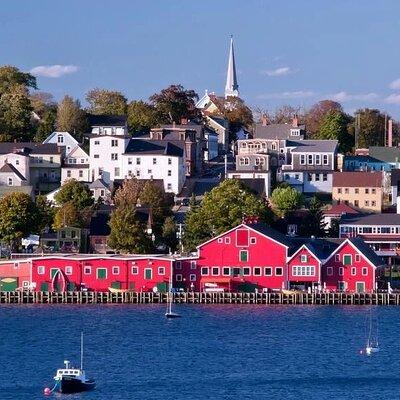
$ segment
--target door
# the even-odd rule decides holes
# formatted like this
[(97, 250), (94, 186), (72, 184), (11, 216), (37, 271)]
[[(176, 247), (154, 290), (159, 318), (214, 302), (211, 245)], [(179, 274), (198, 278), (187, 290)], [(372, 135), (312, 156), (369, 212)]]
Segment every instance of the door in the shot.
[(105, 268), (98, 268), (97, 271), (97, 279), (102, 280), (106, 279), (107, 277), (107, 269)]
[(152, 269), (150, 268), (146, 268), (145, 271), (145, 279), (147, 280), (151, 280), (152, 278)]
[(338, 289), (340, 292), (344, 292), (346, 288), (346, 282), (342, 281), (339, 281), (338, 284)]
[(356, 292), (359, 293), (364, 293), (365, 291), (365, 282), (356, 282)]

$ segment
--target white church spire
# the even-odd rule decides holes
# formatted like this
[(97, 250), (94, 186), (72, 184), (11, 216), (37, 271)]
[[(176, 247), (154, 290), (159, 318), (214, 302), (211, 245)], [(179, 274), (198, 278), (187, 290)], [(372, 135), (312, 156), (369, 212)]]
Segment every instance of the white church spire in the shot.
[(231, 36), (230, 45), (229, 57), (228, 62), (227, 76), (225, 90), (225, 98), (230, 97), (228, 96), (238, 97), (239, 95), (236, 70), (234, 50), (233, 41), (233, 36)]

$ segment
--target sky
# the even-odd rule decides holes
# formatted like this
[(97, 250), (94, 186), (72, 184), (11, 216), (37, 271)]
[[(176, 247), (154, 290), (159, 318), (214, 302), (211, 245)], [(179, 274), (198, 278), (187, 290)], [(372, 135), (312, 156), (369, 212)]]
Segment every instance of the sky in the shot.
[(0, 16), (0, 65), (8, 64), (36, 74), (40, 90), (50, 92), (58, 99), (68, 94), (80, 99), (84, 105), (85, 92), (96, 87), (121, 91), (129, 99), (145, 99), (171, 84), (180, 83), (186, 88), (195, 90), (201, 96), (206, 89), (223, 95), (230, 35), (234, 35), (235, 51), (240, 95), (250, 107), (272, 110), (284, 104), (306, 108), (319, 100), (328, 98), (339, 101), (348, 113), (362, 107), (377, 107), (400, 120), (400, 0), (285, 0), (229, 0), (107, 0), (2, 0)]

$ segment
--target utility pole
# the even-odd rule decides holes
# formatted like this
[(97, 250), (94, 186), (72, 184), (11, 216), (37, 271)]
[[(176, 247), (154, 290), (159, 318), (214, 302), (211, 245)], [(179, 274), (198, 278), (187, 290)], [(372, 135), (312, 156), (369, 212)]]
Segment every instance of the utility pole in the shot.
[(225, 154), (224, 157), (224, 170), (225, 174), (224, 175), (226, 180), (227, 178), (227, 154)]

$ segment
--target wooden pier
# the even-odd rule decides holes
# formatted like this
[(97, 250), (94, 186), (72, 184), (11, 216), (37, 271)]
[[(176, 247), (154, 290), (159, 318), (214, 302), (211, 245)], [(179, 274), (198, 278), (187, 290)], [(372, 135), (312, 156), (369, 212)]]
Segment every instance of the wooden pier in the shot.
[(19, 291), (15, 292), (0, 292), (0, 304), (150, 304), (165, 303), (170, 295), (175, 303), (188, 304), (242, 304), (287, 305), (400, 305), (400, 294), (374, 293), (293, 293), (289, 294), (279, 293), (202, 293), (195, 292), (167, 294), (169, 293), (135, 292), (118, 293), (102, 292), (38, 292)]

